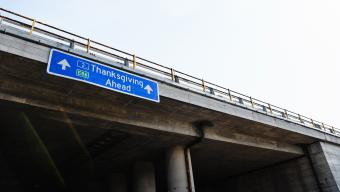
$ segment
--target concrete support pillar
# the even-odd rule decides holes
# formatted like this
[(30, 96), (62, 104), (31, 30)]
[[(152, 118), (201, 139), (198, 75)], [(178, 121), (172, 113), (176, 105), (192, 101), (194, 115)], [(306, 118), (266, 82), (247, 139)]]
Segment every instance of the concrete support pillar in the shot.
[(323, 142), (316, 142), (318, 143), (311, 144), (308, 148), (309, 156), (310, 156), (315, 173), (320, 185), (322, 192), (340, 192), (340, 146), (329, 143)]
[(167, 174), (168, 192), (188, 192), (189, 187), (188, 186), (187, 173), (186, 169), (185, 154), (184, 147), (180, 146), (177, 146), (170, 149), (167, 154)]
[(155, 172), (155, 171), (153, 163), (149, 162), (139, 162), (135, 164), (134, 169), (134, 176), (133, 191), (136, 192), (156, 192)]
[(109, 174), (108, 181), (108, 192), (127, 192), (127, 176), (125, 174), (121, 173), (114, 173), (110, 175)]

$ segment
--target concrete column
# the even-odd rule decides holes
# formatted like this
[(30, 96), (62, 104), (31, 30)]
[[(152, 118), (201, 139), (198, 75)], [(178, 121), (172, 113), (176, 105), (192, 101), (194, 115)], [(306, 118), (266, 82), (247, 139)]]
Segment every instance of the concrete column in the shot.
[(139, 162), (135, 164), (134, 169), (134, 176), (133, 191), (136, 192), (156, 192), (155, 172), (155, 171), (153, 163), (149, 162)]
[(177, 146), (170, 149), (167, 154), (167, 176), (168, 188), (168, 192), (188, 192), (188, 184), (186, 167), (184, 147), (180, 146)]
[(340, 192), (340, 146), (329, 143), (323, 142), (316, 142), (318, 143), (311, 144), (308, 148), (309, 154), (317, 177), (320, 183), (320, 186), (323, 192)]
[(114, 173), (110, 175), (109, 174), (108, 181), (108, 191), (111, 192), (127, 192), (127, 178), (125, 174), (121, 173)]

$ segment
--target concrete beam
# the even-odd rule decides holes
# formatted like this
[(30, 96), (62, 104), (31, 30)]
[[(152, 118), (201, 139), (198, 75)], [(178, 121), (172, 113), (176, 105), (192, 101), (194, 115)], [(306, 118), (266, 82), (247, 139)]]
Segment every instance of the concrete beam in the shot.
[[(190, 123), (169, 115), (166, 119), (165, 117), (157, 111), (142, 109), (129, 106), (124, 106), (119, 108), (115, 107), (108, 107), (107, 101), (97, 100), (75, 96), (71, 96), (62, 92), (47, 89), (38, 85), (28, 85), (27, 82), (20, 82), (14, 79), (8, 79), (0, 76), (2, 83), (0, 87), (0, 99), (37, 107), (85, 117), (95, 118), (101, 120), (110, 121), (150, 129), (183, 135), (195, 137), (197, 134)], [(223, 135), (219, 132), (207, 130), (206, 139), (218, 140), (218, 141), (235, 143), (237, 144), (246, 145), (298, 154), (303, 154), (302, 149), (298, 146), (287, 144), (270, 139), (247, 135), (240, 134), (236, 137), (230, 133), (227, 135)], [(10, 91), (10, 94), (5, 93)], [(60, 120), (64, 121), (62, 117)]]

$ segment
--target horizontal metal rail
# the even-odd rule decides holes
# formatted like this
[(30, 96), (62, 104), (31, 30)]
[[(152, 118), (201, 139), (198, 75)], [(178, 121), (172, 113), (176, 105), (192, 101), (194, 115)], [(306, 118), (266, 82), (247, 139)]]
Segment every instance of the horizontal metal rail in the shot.
[(120, 63), (131, 68), (141, 70), (170, 80), (176, 83), (185, 85), (190, 88), (211, 97), (259, 112), (264, 113), (268, 115), (273, 116), (311, 128), (319, 130), (323, 132), (335, 135), (340, 136), (340, 129), (334, 127), (316, 120), (268, 103), (234, 91), (204, 80), (176, 70), (141, 57), (112, 47), (73, 33), (64, 30), (34, 19), (29, 17), (24, 16), (2, 8), (0, 8), (0, 26), (10, 26), (34, 35), (49, 39), (68, 46), (73, 49), (82, 50), (90, 54)]

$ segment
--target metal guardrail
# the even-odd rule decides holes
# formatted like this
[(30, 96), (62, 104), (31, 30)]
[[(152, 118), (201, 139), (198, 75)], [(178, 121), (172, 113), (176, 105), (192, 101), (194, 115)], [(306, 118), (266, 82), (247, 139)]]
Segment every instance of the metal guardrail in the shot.
[(340, 129), (334, 127), (299, 114), (276, 106), (268, 103), (234, 91), (204, 80), (162, 65), (127, 52), (123, 51), (84, 37), (58, 28), (34, 19), (13, 12), (2, 8), (0, 8), (0, 25), (14, 27), (23, 30), (32, 35), (32, 34), (52, 40), (67, 46), (73, 49), (82, 50), (90, 54), (113, 61), (121, 63), (126, 66), (144, 71), (169, 79), (174, 82), (179, 84), (183, 84), (195, 90), (203, 92), (223, 101), (241, 106), (256, 111), (280, 118), (296, 123), (334, 135), (340, 136)]

